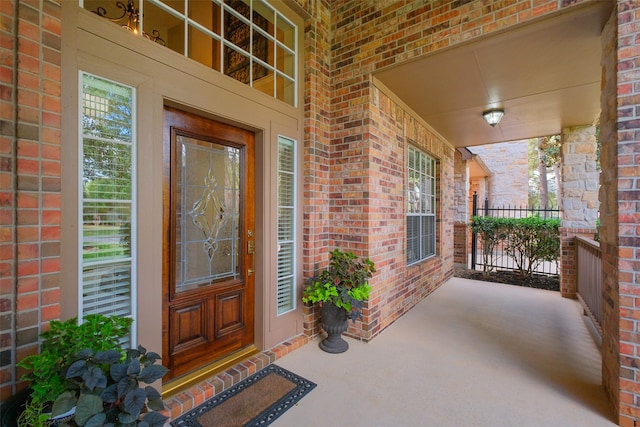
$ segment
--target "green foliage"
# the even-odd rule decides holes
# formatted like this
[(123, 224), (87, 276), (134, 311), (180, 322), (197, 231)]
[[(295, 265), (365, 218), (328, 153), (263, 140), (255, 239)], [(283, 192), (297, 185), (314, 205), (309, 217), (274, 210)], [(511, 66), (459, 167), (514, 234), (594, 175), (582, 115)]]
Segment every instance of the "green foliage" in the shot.
[(499, 244), (504, 244), (506, 254), (513, 259), (522, 277), (529, 277), (541, 262), (547, 261), (552, 262), (557, 260), (560, 254), (559, 219), (543, 219), (537, 216), (522, 218), (509, 218), (481, 217), (477, 216), (472, 218), (471, 227), (472, 231), (478, 234), (482, 240), (484, 271), (488, 271), (488, 265), (492, 264), (494, 253)]
[[(558, 183), (556, 182), (549, 187), (547, 194), (547, 200), (541, 200), (541, 189), (543, 185), (542, 181), (547, 181), (547, 176), (540, 176), (540, 165), (542, 164), (548, 169), (548, 173), (555, 173), (557, 182), (558, 169), (561, 163), (561, 135), (553, 135), (540, 138), (533, 138), (528, 140), (527, 150), (528, 152), (528, 189), (529, 187), (528, 202), (528, 206), (537, 206), (541, 205), (552, 206), (557, 206), (558, 202), (557, 187)], [(553, 183), (553, 180), (549, 182)]]
[(376, 271), (374, 264), (369, 258), (359, 259), (351, 252), (344, 252), (336, 249), (330, 253), (330, 262), (328, 268), (322, 271), (310, 280), (303, 294), (303, 302), (311, 304), (329, 302), (348, 311), (354, 321), (362, 316), (363, 302), (368, 300), (371, 289), (368, 281)]
[(482, 243), (483, 267), (483, 271), (486, 275), (491, 269), (493, 264), (493, 258), (497, 245), (506, 238), (506, 218), (491, 217), (485, 216), (474, 216), (472, 219), (471, 225), (472, 232), (476, 233), (480, 236)]
[(507, 220), (507, 241), (506, 250), (507, 254), (513, 258), (522, 277), (530, 277), (539, 264), (545, 261), (553, 262), (557, 260), (560, 254), (560, 242), (559, 235), (560, 219), (544, 219), (537, 217), (528, 217), (526, 218), (512, 218)]
[(539, 147), (541, 151), (540, 156), (540, 160), (546, 167), (550, 167), (558, 165), (561, 163), (561, 139), (560, 135), (553, 135), (542, 138), (541, 142)]
[(28, 356), (21, 360), (17, 365), (29, 371), (20, 378), (29, 382), (32, 391), (25, 411), (20, 415), (19, 426), (37, 427), (43, 425), (49, 417), (43, 414), (48, 405), (52, 404), (58, 396), (66, 390), (68, 383), (65, 377), (66, 371), (73, 361), (76, 354), (80, 351), (88, 348), (94, 351), (103, 351), (119, 347), (119, 342), (129, 334), (132, 319), (120, 317), (109, 317), (95, 314), (86, 316), (83, 323), (79, 325), (76, 316), (64, 322), (54, 320), (49, 323), (50, 329), (40, 334), (42, 340), (40, 354)]
[(163, 366), (154, 364), (161, 358), (158, 354), (146, 351), (144, 347), (140, 346), (136, 349), (127, 350), (124, 356), (121, 351), (114, 349), (98, 352), (87, 349), (80, 352), (76, 355), (77, 360), (70, 365), (65, 377), (68, 381), (67, 390), (54, 401), (52, 416), (66, 413), (75, 406), (74, 424), (81, 427), (106, 426), (135, 426), (140, 425), (162, 427), (168, 417), (156, 412), (165, 409), (161, 396), (156, 389), (150, 386), (142, 388), (139, 383), (150, 384), (164, 376), (169, 370)]
[(70, 365), (74, 356), (82, 349), (89, 348), (95, 351), (102, 351), (120, 346), (119, 342), (129, 334), (132, 319), (120, 317), (110, 317), (94, 314), (85, 317), (83, 323), (79, 324), (76, 316), (64, 322), (54, 320), (49, 323), (50, 329), (39, 335), (43, 339), (40, 354), (28, 356), (18, 363), (18, 366), (31, 371), (23, 375), (22, 379), (30, 382), (32, 390), (31, 400), (39, 404), (53, 401), (66, 388), (66, 382), (61, 372)]

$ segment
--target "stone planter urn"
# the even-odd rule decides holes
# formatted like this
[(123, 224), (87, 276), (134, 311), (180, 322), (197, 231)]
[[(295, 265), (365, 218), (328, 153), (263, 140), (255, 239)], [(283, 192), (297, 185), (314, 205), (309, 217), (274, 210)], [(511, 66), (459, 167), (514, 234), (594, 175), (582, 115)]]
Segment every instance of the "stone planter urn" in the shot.
[(346, 310), (338, 307), (332, 303), (326, 302), (322, 304), (321, 313), (321, 324), (328, 336), (319, 345), (322, 350), (329, 353), (343, 353), (348, 349), (349, 345), (342, 337), (342, 333), (348, 329), (348, 318)]

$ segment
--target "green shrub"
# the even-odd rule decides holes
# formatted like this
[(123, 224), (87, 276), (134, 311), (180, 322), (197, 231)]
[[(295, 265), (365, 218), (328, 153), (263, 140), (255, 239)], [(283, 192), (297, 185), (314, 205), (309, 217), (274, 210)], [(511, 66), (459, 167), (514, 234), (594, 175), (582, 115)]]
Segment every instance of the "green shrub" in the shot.
[(560, 219), (543, 219), (537, 216), (522, 218), (504, 218), (481, 216), (474, 216), (470, 225), (472, 232), (477, 233), (482, 241), (484, 272), (488, 272), (493, 260), (496, 248), (501, 244), (505, 246), (505, 251), (514, 261), (519, 272), (522, 277), (530, 277), (539, 264), (546, 261), (550, 262), (557, 261), (560, 255), (560, 240), (559, 235)]
[(485, 274), (491, 270), (493, 263), (493, 258), (496, 248), (506, 237), (506, 218), (482, 216), (474, 216), (472, 219), (471, 226), (472, 232), (476, 233), (480, 236), (482, 243), (483, 269)]
[(507, 225), (508, 226), (506, 251), (509, 256), (514, 259), (519, 272), (522, 277), (530, 277), (541, 262), (556, 262), (560, 255), (560, 240), (559, 235), (560, 219), (544, 219), (537, 217), (528, 217), (526, 218), (509, 219)]

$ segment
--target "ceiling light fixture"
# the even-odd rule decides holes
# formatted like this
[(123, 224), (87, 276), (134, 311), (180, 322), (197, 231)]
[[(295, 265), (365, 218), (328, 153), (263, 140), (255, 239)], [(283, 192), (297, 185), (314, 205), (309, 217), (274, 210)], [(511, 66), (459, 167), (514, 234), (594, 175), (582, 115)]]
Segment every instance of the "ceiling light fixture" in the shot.
[(504, 114), (504, 110), (502, 109), (491, 109), (486, 111), (485, 110), (482, 114), (482, 115), (485, 120), (491, 127), (495, 127), (500, 121), (502, 118)]
[[(115, 23), (124, 22), (120, 25), (126, 29), (131, 31), (136, 34), (139, 34), (140, 18), (140, 14), (139, 10), (135, 5), (133, 0), (128, 0), (126, 5), (120, 1), (116, 1), (116, 7), (123, 11), (119, 17), (113, 18), (109, 17), (104, 7), (100, 6), (93, 12)], [(154, 29), (150, 34), (142, 30), (142, 36), (164, 46), (166, 45), (164, 40), (160, 36), (159, 32)]]

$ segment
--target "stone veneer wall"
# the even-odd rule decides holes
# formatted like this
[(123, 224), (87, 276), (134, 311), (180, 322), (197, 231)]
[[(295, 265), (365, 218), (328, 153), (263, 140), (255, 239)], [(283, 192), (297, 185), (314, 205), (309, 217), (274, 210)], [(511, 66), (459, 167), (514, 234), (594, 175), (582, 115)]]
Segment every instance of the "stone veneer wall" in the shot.
[(562, 193), (563, 226), (571, 228), (595, 228), (595, 223), (598, 218), (599, 206), (598, 195), (600, 172), (597, 168), (596, 163), (597, 158), (596, 129), (594, 125), (562, 129), (562, 158), (561, 175), (562, 185), (560, 186)]
[(21, 374), (14, 364), (25, 355), (36, 351), (39, 334), (49, 321), (60, 317), (60, 246), (61, 192), (60, 171), (61, 88), (61, 12), (59, 2), (47, 0), (36, 2), (0, 0), (0, 34), (2, 59), (0, 66), (0, 296), (0, 402), (16, 392)]
[[(470, 151), (479, 156), (492, 173), (489, 182), (488, 196), (490, 206), (526, 206), (528, 202), (528, 153), (526, 140), (522, 140), (470, 147)], [(481, 206), (484, 202), (484, 197), (478, 201)]]
[(559, 185), (563, 210), (561, 233), (560, 286), (563, 297), (575, 298), (577, 294), (576, 269), (574, 236), (593, 238), (596, 230), (596, 221), (598, 217), (599, 203), (597, 195), (599, 184), (600, 173), (596, 166), (596, 126), (591, 125), (563, 129), (561, 184)]

